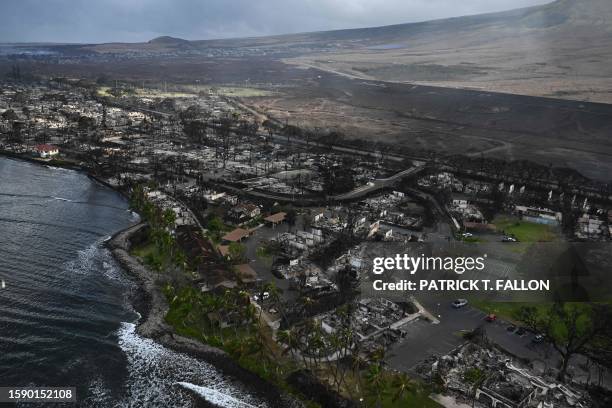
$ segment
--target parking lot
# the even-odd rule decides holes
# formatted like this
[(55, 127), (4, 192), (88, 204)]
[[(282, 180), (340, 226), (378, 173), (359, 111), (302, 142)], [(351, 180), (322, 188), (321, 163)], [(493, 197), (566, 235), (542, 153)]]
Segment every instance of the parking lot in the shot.
[(407, 334), (400, 342), (389, 351), (387, 359), (388, 364), (393, 368), (404, 371), (412, 371), (419, 362), (431, 355), (443, 356), (464, 342), (463, 334), (479, 327), (485, 328), (488, 338), (510, 353), (522, 358), (533, 360), (545, 360), (550, 364), (558, 361), (558, 357), (552, 350), (549, 344), (544, 342), (537, 344), (533, 341), (535, 334), (528, 331), (521, 335), (508, 331), (509, 323), (498, 319), (493, 322), (487, 322), (485, 313), (468, 305), (459, 309), (453, 309), (449, 302), (426, 305), (430, 312), (439, 318), (440, 322), (436, 325), (424, 320), (417, 320), (403, 327)]

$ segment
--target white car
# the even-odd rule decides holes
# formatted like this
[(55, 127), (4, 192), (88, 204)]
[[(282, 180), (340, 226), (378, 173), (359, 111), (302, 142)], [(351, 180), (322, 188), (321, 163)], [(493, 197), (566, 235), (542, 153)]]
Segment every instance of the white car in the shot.
[(468, 300), (466, 299), (458, 299), (452, 302), (452, 307), (458, 309), (463, 307), (467, 305), (468, 304)]
[(262, 296), (258, 295), (253, 295), (253, 300), (257, 302), (260, 301), (260, 297), (262, 300), (266, 300), (270, 297), (270, 293), (268, 292), (263, 292)]

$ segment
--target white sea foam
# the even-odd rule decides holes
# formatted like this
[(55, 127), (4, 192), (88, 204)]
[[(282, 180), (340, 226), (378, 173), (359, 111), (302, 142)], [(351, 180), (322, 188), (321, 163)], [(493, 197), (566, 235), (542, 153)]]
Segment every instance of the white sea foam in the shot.
[(73, 170), (61, 167), (55, 166), (45, 165), (45, 167), (51, 170), (65, 172), (72, 172)]
[(104, 276), (108, 279), (114, 281), (123, 283), (127, 285), (130, 281), (116, 263), (111, 254), (108, 250), (104, 248), (100, 248), (101, 253), (100, 256), (102, 260), (103, 272)]
[(206, 400), (216, 405), (225, 407), (246, 408), (256, 408), (258, 407), (237, 399), (231, 396), (205, 386), (200, 386), (186, 382), (179, 382), (177, 384), (200, 395)]
[(127, 357), (129, 377), (127, 386), (128, 394), (121, 406), (139, 406), (148, 405), (157, 406), (190, 407), (190, 402), (177, 386), (191, 390), (215, 405), (228, 408), (266, 407), (265, 403), (248, 394), (237, 385), (223, 378), (220, 372), (215, 369), (212, 365), (184, 354), (175, 352), (156, 343), (152, 340), (141, 337), (135, 331), (135, 325), (130, 323), (122, 323), (118, 333), (119, 345)]
[(53, 199), (61, 201), (69, 202), (73, 202), (73, 200), (65, 198), (60, 197), (52, 196)]
[(114, 403), (111, 390), (107, 387), (102, 377), (98, 377), (90, 381), (88, 388), (88, 395), (85, 399), (81, 401), (81, 406), (88, 407), (113, 406)]
[(92, 272), (95, 259), (100, 250), (99, 244), (97, 242), (90, 245), (84, 249), (77, 251), (77, 256), (73, 259), (66, 263), (65, 269), (74, 274), (82, 275), (86, 275)]
[(97, 273), (101, 270), (104, 277), (112, 281), (128, 284), (131, 282), (116, 263), (109, 250), (101, 245), (107, 239), (105, 238), (93, 243), (84, 249), (77, 251), (77, 257), (65, 264), (65, 269), (71, 273), (77, 275), (88, 275), (92, 273)]

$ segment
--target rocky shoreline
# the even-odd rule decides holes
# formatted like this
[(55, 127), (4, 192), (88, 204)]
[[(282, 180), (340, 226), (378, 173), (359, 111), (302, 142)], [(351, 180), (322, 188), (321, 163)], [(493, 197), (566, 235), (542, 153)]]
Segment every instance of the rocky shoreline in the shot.
[(240, 366), (224, 351), (174, 333), (173, 329), (164, 320), (168, 307), (165, 296), (159, 289), (151, 272), (129, 253), (131, 245), (130, 239), (146, 227), (146, 223), (140, 223), (117, 233), (106, 244), (119, 264), (132, 276), (138, 281), (139, 287), (132, 300), (136, 309), (141, 316), (137, 326), (137, 333), (142, 336), (153, 339), (160, 344), (173, 350), (187, 354), (210, 363), (227, 375), (237, 379), (247, 387), (248, 391), (265, 400), (270, 407), (277, 408), (291, 408), (304, 406), (301, 402), (281, 391), (275, 386)]
[[(270, 408), (303, 408), (304, 404), (299, 400), (283, 391), (276, 386), (242, 367), (222, 350), (202, 343), (175, 333), (172, 327), (165, 322), (165, 317), (169, 308), (165, 296), (160, 290), (155, 281), (154, 275), (141, 263), (129, 253), (131, 248), (131, 239), (146, 227), (147, 223), (138, 223), (114, 234), (106, 243), (114, 258), (129, 275), (135, 278), (138, 284), (138, 289), (132, 295), (131, 301), (135, 309), (141, 316), (136, 325), (136, 331), (140, 336), (152, 339), (158, 343), (175, 351), (187, 354), (193, 357), (210, 363), (226, 375), (239, 381), (249, 392), (265, 401)], [(83, 167), (42, 161), (25, 156), (4, 151), (0, 151), (0, 155), (12, 159), (25, 161), (39, 165), (64, 168), (82, 172), (87, 175), (90, 179), (107, 187), (127, 198), (125, 192), (119, 190)], [(206, 400), (202, 406), (212, 406)]]

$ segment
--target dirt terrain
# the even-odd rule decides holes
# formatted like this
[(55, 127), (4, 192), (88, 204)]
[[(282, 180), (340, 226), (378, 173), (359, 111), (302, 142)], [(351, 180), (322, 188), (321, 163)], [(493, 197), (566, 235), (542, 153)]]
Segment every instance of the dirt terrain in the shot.
[(374, 142), (395, 143), (418, 149), (434, 150), (443, 154), (460, 154), (493, 156), (510, 160), (527, 159), (556, 166), (575, 168), (587, 176), (602, 180), (612, 180), (612, 140), (609, 136), (612, 132), (612, 105), (587, 103), (486, 92), (359, 80), (318, 71), (307, 87), (297, 87), (270, 97), (243, 99), (247, 103), (269, 115), (295, 123), (315, 127), (339, 129), (350, 138), (365, 139)]
[(608, 182), (612, 177), (612, 105), (468, 90), (358, 79), (309, 68), (287, 65), (279, 60), (254, 57), (206, 60), (174, 58), (170, 59), (128, 60), (120, 62), (84, 62), (76, 64), (55, 64), (41, 61), (22, 65), (22, 69), (40, 75), (65, 75), (70, 77), (95, 79), (101, 76), (154, 86), (167, 82), (169, 91), (193, 90), (197, 80), (200, 87), (229, 85), (267, 91), (261, 92), (234, 93), (244, 103), (269, 116), (292, 124), (338, 130), (350, 138), (367, 140), (373, 143), (398, 144), (417, 150), (429, 150), (445, 155), (459, 154), (491, 156), (510, 160), (527, 159), (544, 164), (577, 169), (586, 176)]
[[(10, 74), (17, 63), (24, 75), (87, 78), (93, 80), (127, 81), (139, 86), (156, 87), (172, 92), (191, 91), (200, 87), (226, 87), (245, 104), (264, 114), (291, 124), (339, 130), (348, 137), (377, 143), (396, 144), (446, 155), (492, 156), (512, 160), (527, 159), (547, 165), (574, 168), (589, 177), (605, 181), (612, 181), (612, 106), (592, 101), (612, 103), (612, 0), (557, 0), (551, 4), (507, 12), (393, 26), (257, 38), (199, 41), (162, 37), (141, 44), (33, 45), (10, 45), (26, 55), (5, 57), (0, 44), (0, 75)], [(42, 50), (44, 56), (29, 57)]]
[(344, 37), (369, 39), (355, 44), (353, 48), (330, 53), (307, 55), (289, 59), (291, 63), (314, 67), (361, 78), (502, 92), (608, 103), (612, 101), (612, 2), (608, 0), (558, 0), (551, 4), (507, 12), (361, 30), (346, 30)]
[[(171, 60), (177, 57), (188, 63), (183, 66), (186, 76), (195, 76), (214, 68), (204, 66), (212, 61), (217, 67), (222, 60), (229, 62), (230, 73), (238, 74), (231, 60), (246, 58), (283, 59), (288, 63), (365, 79), (460, 88), (587, 101), (612, 103), (612, 0), (557, 0), (545, 5), (503, 12), (389, 26), (252, 38), (191, 41), (165, 36), (143, 43), (73, 44), (57, 45), (23, 44), (10, 46), (30, 53), (43, 52), (54, 55), (81, 57), (86, 61), (103, 60), (114, 62), (120, 58), (125, 66), (126, 59), (135, 58), (142, 64), (134, 68), (141, 72), (146, 71), (148, 59), (157, 57)], [(161, 64), (160, 75), (170, 75), (174, 70)], [(243, 80), (252, 77), (245, 72), (241, 72)], [(202, 80), (213, 79), (204, 74)]]

